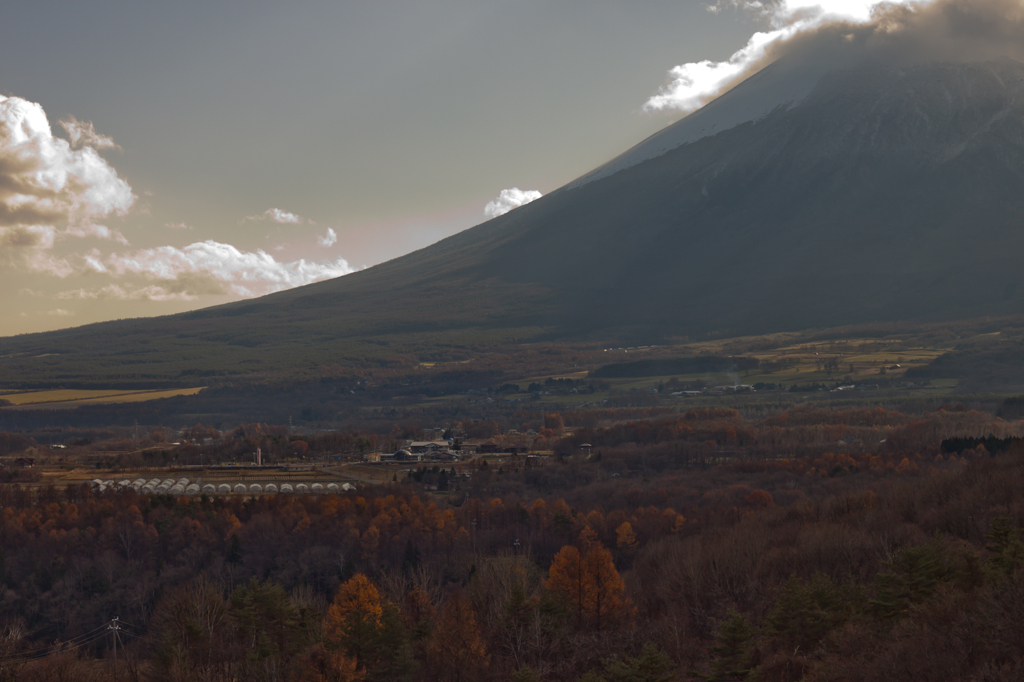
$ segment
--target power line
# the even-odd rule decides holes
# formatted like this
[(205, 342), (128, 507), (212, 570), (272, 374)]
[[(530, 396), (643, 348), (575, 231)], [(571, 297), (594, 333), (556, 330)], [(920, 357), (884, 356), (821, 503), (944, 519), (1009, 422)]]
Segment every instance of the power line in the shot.
[(63, 642), (58, 642), (41, 648), (13, 653), (5, 656), (0, 654), (0, 661), (7, 662), (25, 662), (43, 659), (55, 653), (66, 651), (73, 651), (85, 646), (96, 642), (106, 637), (108, 632), (111, 632), (115, 639), (115, 677), (116, 675), (116, 646), (122, 632), (128, 636), (137, 638), (143, 636), (123, 629), (122, 625), (127, 625), (133, 628), (142, 629), (135, 625), (120, 622), (116, 617), (108, 623)]
[(41, 649), (30, 652), (22, 652), (3, 657), (1, 660), (8, 661), (28, 662), (29, 661), (40, 660), (58, 652), (76, 650), (86, 645), (93, 643), (102, 639), (106, 636), (106, 632), (100, 632), (90, 638), (83, 641), (76, 642), (72, 640), (55, 644), (46, 649)]
[[(59, 642), (34, 650), (12, 654), (14, 656), (32, 655), (38, 652), (45, 652), (63, 646), (76, 644), (87, 643), (96, 640), (95, 636), (86, 642), (77, 642), (94, 634), (106, 629), (106, 626), (104, 625), (70, 639), (64, 642)], [(103, 636), (102, 632), (99, 636)]]
[(139, 626), (126, 622), (122, 620), (118, 619), (118, 623), (122, 626), (126, 626), (137, 629), (138, 630), (143, 630)]
[(37, 660), (48, 656), (59, 651), (69, 651), (77, 649), (100, 640), (107, 635), (104, 633), (99, 633), (86, 640), (72, 643), (60, 643), (53, 645), (52, 649), (44, 650), (40, 650), (31, 654), (15, 654), (7, 658), (11, 659), (20, 658), (26, 660)]

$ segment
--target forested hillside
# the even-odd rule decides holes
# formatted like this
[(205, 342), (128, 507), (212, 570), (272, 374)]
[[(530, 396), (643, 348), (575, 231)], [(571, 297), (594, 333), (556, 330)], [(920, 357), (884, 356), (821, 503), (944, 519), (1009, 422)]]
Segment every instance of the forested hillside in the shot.
[[(119, 675), (142, 680), (691, 680), (1019, 679), (1024, 669), (1024, 547), (1022, 543), (1024, 464), (1017, 423), (953, 407), (923, 416), (884, 410), (793, 410), (750, 423), (729, 409), (596, 426), (551, 442), (564, 454), (539, 468), (527, 462), (415, 469), (393, 483), (338, 496), (181, 497), (93, 492), (87, 487), (0, 485), (0, 598), (4, 633), (0, 680), (110, 680), (113, 663), (108, 621), (120, 617)], [(426, 495), (422, 487), (443, 477), (449, 491)], [(595, 454), (581, 457), (576, 442), (586, 437)], [(758, 448), (772, 438), (774, 455)]]

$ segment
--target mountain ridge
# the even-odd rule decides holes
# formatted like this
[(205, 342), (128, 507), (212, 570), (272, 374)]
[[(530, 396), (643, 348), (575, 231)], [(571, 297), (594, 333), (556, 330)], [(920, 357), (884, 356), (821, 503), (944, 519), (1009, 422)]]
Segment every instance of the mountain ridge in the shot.
[[(1024, 246), (1024, 202), (1024, 64), (1008, 60), (902, 66), (871, 64), (827, 71), (800, 98), (768, 102), (750, 119), (654, 154), (674, 132), (696, 125), (687, 117), (623, 155), (653, 155), (626, 166), (615, 160), (538, 200), (423, 249), (351, 275), (266, 296), (167, 317), (116, 323), (0, 340), (0, 354), (40, 342), (78, 354), (82, 337), (117, 330), (114, 348), (182, 326), (195, 343), (264, 349), (289, 345), (335, 361), (360, 354), (370, 345), (418, 337), (408, 348), (518, 340), (625, 340), (645, 342), (711, 333), (733, 335), (902, 320), (932, 321), (1018, 313), (1024, 310), (1024, 292), (1014, 257)], [(721, 101), (741, 101), (755, 86), (764, 92), (783, 68), (778, 67), (738, 86)]]

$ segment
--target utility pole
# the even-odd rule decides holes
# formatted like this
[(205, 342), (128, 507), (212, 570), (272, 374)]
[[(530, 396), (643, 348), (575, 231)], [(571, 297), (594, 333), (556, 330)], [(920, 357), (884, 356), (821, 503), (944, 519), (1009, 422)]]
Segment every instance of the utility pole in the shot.
[(114, 671), (113, 680), (116, 682), (117, 678), (117, 648), (118, 632), (120, 629), (118, 617), (114, 617), (108, 627), (112, 634), (113, 640), (113, 653)]

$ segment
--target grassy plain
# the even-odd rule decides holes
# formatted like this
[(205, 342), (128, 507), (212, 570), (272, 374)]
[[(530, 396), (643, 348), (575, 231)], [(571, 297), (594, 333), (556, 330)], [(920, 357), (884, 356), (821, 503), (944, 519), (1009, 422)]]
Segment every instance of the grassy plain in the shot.
[[(719, 372), (602, 379), (613, 390), (641, 390), (656, 387), (674, 378), (683, 385), (702, 382), (708, 386), (766, 383), (782, 384), (788, 387), (794, 384), (829, 383), (847, 379), (860, 383), (876, 378), (899, 379), (909, 369), (926, 365), (951, 349), (939, 346), (928, 347), (919, 345), (917, 340), (866, 338), (840, 341), (825, 341), (795, 344), (764, 350), (749, 350), (736, 347), (736, 341), (664, 346), (606, 351), (602, 354), (605, 364), (624, 363), (656, 357), (734, 354), (757, 358), (761, 364), (758, 369), (741, 372)], [(531, 383), (543, 383), (547, 378), (587, 381), (589, 372), (577, 370), (543, 376), (531, 376), (518, 383), (523, 389)], [(839, 369), (827, 370), (825, 361), (835, 357)], [(955, 380), (942, 381), (941, 385), (956, 386)]]
[[(946, 401), (953, 395), (1024, 394), (1024, 326), (992, 332), (989, 325), (816, 330), (722, 339), (669, 339), (661, 344), (619, 348), (599, 343), (524, 343), (458, 348), (453, 346), (350, 361), (321, 359), (324, 363), (266, 371), (267, 364), (252, 364), (252, 374), (227, 377), (189, 374), (190, 384), (170, 385), (160, 376), (137, 374), (125, 386), (114, 381), (29, 384), (12, 380), (0, 398), (12, 404), (0, 410), (0, 427), (19, 428), (143, 423), (230, 425), (257, 422), (337, 428), (389, 428), (403, 419), (427, 424), (469, 419), (512, 419), (508, 427), (517, 428), (527, 419), (508, 416), (517, 412), (659, 407), (677, 409), (732, 403), (842, 402), (904, 400)], [(593, 373), (604, 366), (644, 361), (644, 366), (705, 355), (748, 359), (738, 364), (750, 370), (665, 374), (669, 367), (697, 367), (709, 364), (663, 364), (658, 376), (643, 376), (633, 370)], [(755, 393), (743, 394), (712, 390), (696, 395), (671, 395), (683, 391), (737, 384), (760, 385)], [(995, 353), (990, 369), (980, 372), (977, 363)], [(951, 355), (962, 359), (952, 367), (943, 364)], [(255, 348), (241, 351), (257, 356), (265, 351)], [(853, 383), (858, 390), (833, 390)], [(0, 360), (0, 375), (7, 376)]]
[(0, 398), (14, 406), (63, 404), (74, 405), (132, 403), (181, 396), (194, 395), (205, 387), (193, 387), (189, 388), (164, 390), (139, 390), (135, 391), (111, 390), (59, 389), (0, 393)]

